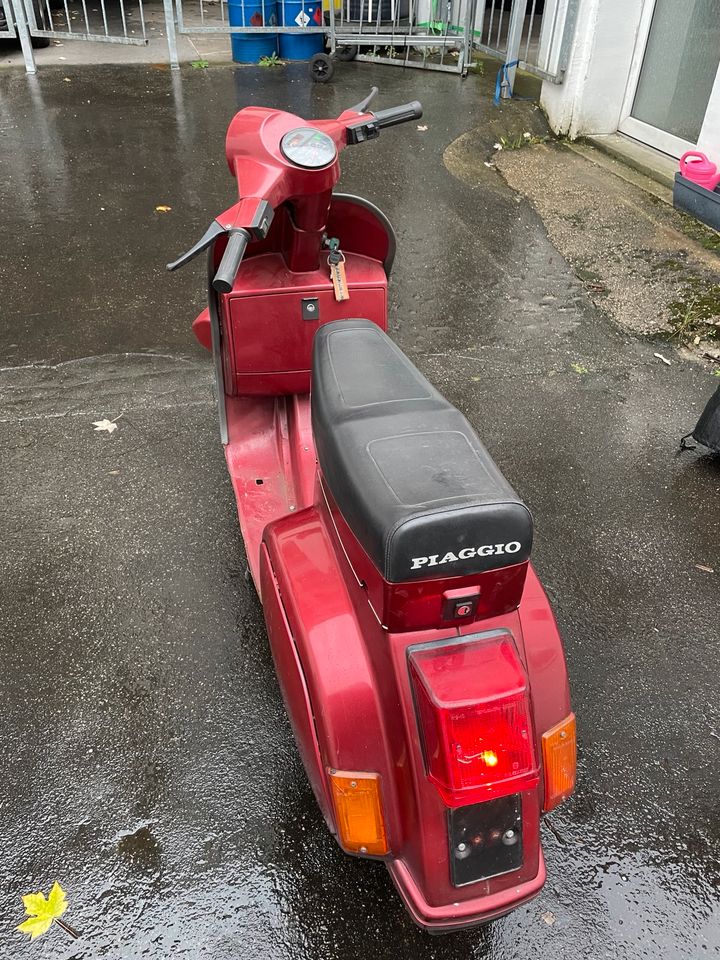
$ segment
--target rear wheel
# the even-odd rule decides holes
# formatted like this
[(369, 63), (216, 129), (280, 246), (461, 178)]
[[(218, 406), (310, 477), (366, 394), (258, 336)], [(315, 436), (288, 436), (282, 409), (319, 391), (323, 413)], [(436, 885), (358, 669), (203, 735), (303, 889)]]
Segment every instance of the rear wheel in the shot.
[(349, 62), (353, 60), (357, 57), (359, 50), (358, 45), (350, 45), (346, 46), (338, 46), (336, 49), (336, 59), (342, 62)]
[(331, 79), (334, 73), (334, 64), (332, 58), (326, 54), (319, 53), (314, 55), (310, 61), (310, 73), (314, 82), (321, 83), (326, 83)]

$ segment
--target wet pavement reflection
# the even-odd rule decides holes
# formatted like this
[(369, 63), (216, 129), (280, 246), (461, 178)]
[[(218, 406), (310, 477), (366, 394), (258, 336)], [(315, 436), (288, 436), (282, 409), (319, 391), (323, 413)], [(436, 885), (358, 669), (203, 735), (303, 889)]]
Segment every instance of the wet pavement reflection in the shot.
[[(653, 344), (628, 337), (591, 305), (574, 273), (549, 242), (539, 217), (482, 164), (499, 132), (543, 123), (529, 103), (493, 111), (488, 80), (342, 63), (331, 85), (311, 85), (302, 64), (275, 70), (218, 68), (175, 75), (160, 67), (45, 69), (33, 79), (11, 71), (0, 75), (3, 320), (0, 332), (0, 478), (3, 779), (0, 854), (3, 957), (420, 958), (689, 958), (719, 954), (718, 580), (719, 567), (718, 464), (698, 453), (676, 456), (677, 438), (692, 426), (714, 382), (701, 367), (688, 362), (657, 364)], [(258, 601), (248, 581), (231, 488), (218, 439), (209, 360), (191, 337), (190, 323), (203, 304), (202, 266), (167, 275), (163, 265), (191, 244), (234, 196), (222, 148), (231, 113), (249, 103), (284, 107), (306, 117), (333, 116), (362, 97), (372, 83), (380, 84), (382, 105), (422, 99), (427, 129), (398, 128), (344, 155), (342, 189), (363, 194), (385, 210), (399, 233), (391, 303), (393, 329), (404, 350), (470, 419), (536, 517), (536, 567), (550, 592), (566, 643), (581, 746), (578, 795), (552, 815), (544, 833), (549, 880), (539, 899), (485, 929), (435, 939), (415, 930), (382, 866), (343, 856), (325, 830), (302, 770), (278, 692)], [(75, 944), (56, 929), (31, 946), (12, 930), (23, 917), (19, 896), (58, 879), (68, 892), (68, 920), (84, 934)], [(122, 415), (112, 436), (93, 432), (92, 420)], [(477, 127), (472, 152), (452, 147), (458, 137)]]

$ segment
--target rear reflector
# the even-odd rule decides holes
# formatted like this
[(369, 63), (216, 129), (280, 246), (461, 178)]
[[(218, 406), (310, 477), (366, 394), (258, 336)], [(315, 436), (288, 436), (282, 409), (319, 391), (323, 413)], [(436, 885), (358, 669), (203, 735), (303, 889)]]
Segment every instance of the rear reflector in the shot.
[(409, 648), (409, 662), (428, 776), (438, 787), (446, 803), (451, 806), (495, 798), (534, 787), (539, 779), (534, 747), (527, 678), (511, 635), (504, 631), (465, 640), (454, 640)]
[(576, 775), (576, 723), (575, 716), (572, 712), (566, 719), (542, 735), (542, 745), (545, 785), (544, 810), (548, 812), (569, 796), (574, 790)]
[(329, 776), (339, 838), (342, 845), (348, 852), (364, 854), (381, 855), (389, 853), (385, 830), (381, 800), (379, 776), (373, 773), (338, 771), (330, 771)]

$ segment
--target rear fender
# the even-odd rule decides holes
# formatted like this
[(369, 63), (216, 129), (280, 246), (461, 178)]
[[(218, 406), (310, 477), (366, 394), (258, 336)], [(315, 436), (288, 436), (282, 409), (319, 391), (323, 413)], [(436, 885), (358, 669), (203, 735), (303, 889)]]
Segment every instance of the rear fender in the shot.
[[(400, 846), (396, 777), (392, 761), (392, 738), (403, 733), (389, 730), (383, 720), (380, 698), (386, 695), (387, 680), (392, 681), (392, 667), (380, 679), (366, 645), (384, 640), (378, 624), (376, 636), (369, 637), (361, 630), (326, 529), (314, 506), (301, 512), (269, 524), (264, 535), (267, 561), (263, 575), (263, 604), (266, 598), (265, 586), (272, 571), (289, 632), (284, 636), (276, 613), (266, 615), (271, 644), (289, 714), (296, 731), (310, 779), (333, 832), (337, 833), (332, 807), (328, 798), (327, 769), (375, 772), (379, 774), (387, 834), (391, 850)], [(309, 750), (311, 727), (318, 749)], [(302, 700), (301, 687), (307, 690), (307, 700)], [(288, 645), (292, 644), (296, 663)]]

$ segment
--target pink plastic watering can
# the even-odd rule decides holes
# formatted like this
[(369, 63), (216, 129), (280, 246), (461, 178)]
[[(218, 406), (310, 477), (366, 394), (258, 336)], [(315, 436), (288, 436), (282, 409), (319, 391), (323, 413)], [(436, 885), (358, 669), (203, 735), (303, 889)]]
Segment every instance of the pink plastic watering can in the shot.
[(690, 150), (684, 153), (681, 157), (679, 163), (681, 176), (694, 182), (708, 190), (713, 191), (720, 182), (720, 172), (714, 162), (710, 161), (702, 152)]

